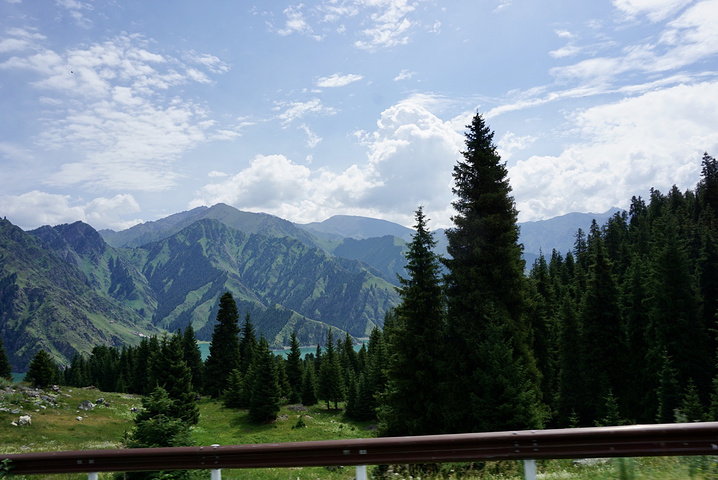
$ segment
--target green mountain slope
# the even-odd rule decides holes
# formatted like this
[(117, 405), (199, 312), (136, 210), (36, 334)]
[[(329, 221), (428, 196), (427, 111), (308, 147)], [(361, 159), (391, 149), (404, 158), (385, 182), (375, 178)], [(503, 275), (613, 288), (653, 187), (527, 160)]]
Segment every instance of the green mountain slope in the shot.
[(88, 352), (96, 345), (118, 345), (137, 343), (140, 339), (139, 335), (156, 331), (137, 314), (121, 306), (110, 297), (94, 289), (83, 272), (71, 263), (54, 253), (46, 243), (4, 220), (0, 220), (0, 330), (6, 351), (15, 370), (24, 372), (35, 353), (42, 348), (51, 353), (57, 361), (68, 365), (75, 351)]
[(317, 248), (311, 248), (298, 240), (245, 233), (228, 227), (217, 220), (204, 219), (196, 222), (169, 238), (134, 249), (129, 258), (147, 279), (158, 300), (155, 322), (158, 326), (171, 330), (183, 327), (191, 321), (200, 338), (211, 336), (218, 297), (226, 290), (232, 292), (240, 310), (249, 312), (258, 328), (276, 345), (291, 332), (286, 325), (300, 323), (306, 338), (298, 328), (302, 343), (312, 343), (308, 336), (310, 332), (324, 331), (326, 327), (307, 324), (312, 320), (347, 331), (356, 336), (364, 336), (376, 325), (382, 325), (385, 310), (397, 303), (397, 297), (392, 285), (370, 272), (358, 262), (332, 257)]

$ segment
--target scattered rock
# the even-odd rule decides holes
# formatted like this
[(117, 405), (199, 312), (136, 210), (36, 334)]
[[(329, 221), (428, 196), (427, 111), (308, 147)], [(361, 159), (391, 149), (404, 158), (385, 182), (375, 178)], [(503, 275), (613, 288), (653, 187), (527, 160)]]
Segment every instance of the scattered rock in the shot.
[(12, 424), (11, 425), (16, 427), (19, 425), (14, 421), (10, 423)]
[(77, 416), (76, 419), (78, 421), (82, 421), (83, 419), (83, 417), (79, 416)]
[(289, 411), (303, 412), (308, 410), (308, 408), (301, 404), (297, 404), (293, 405), (290, 405), (286, 407)]
[(102, 397), (101, 397), (96, 400), (95, 404), (100, 405), (104, 404), (105, 403), (105, 399)]
[(19, 416), (18, 425), (20, 426), (31, 425), (32, 421), (31, 417), (28, 415), (24, 415), (20, 417)]
[(136, 413), (140, 410), (136, 407), (132, 407), (131, 409), (131, 413)]
[(20, 413), (20, 409), (12, 409), (10, 413), (14, 414), (18, 414)]
[(86, 410), (84, 411), (92, 410), (95, 408), (95, 404), (88, 400), (84, 400), (78, 407), (77, 406), (78, 410)]

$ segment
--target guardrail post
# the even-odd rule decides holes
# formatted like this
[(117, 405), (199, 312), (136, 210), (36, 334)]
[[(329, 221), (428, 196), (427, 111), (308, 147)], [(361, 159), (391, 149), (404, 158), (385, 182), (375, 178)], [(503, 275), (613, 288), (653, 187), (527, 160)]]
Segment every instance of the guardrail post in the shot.
[(536, 460), (524, 460), (524, 476), (526, 480), (537, 480), (537, 475)]
[(221, 469), (214, 469), (212, 470), (211, 471), (211, 480), (221, 480)]
[(88, 480), (98, 480), (98, 473), (96, 472), (92, 472), (88, 473)]
[(357, 465), (356, 468), (356, 480), (367, 480), (367, 469), (366, 465)]

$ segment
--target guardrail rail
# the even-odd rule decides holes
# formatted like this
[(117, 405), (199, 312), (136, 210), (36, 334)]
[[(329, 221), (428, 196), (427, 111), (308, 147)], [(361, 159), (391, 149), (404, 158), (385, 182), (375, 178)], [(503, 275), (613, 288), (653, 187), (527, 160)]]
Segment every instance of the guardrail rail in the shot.
[(88, 473), (90, 480), (97, 478), (97, 472), (211, 469), (213, 480), (221, 478), (221, 469), (322, 466), (357, 466), (357, 478), (367, 478), (365, 465), (456, 462), (486, 460), (525, 460), (525, 478), (535, 478), (535, 459), (667, 456), (718, 455), (718, 422), (689, 423), (543, 430), (494, 432), (324, 441), (188, 447), (43, 452), (0, 455), (0, 461), (8, 459), (12, 475), (35, 475), (57, 473)]

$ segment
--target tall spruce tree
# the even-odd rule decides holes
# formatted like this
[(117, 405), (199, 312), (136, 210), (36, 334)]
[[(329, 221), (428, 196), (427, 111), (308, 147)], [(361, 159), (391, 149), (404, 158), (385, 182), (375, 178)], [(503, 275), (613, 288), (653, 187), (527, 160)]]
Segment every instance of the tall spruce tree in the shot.
[(379, 415), (381, 434), (387, 436), (436, 434), (442, 432), (442, 396), (439, 387), (444, 377), (444, 371), (440, 362), (440, 339), (443, 334), (444, 308), (445, 303), (441, 283), (439, 258), (434, 252), (436, 242), (427, 227), (427, 220), (421, 207), (415, 212), (416, 230), (406, 252), (408, 278), (400, 278), (400, 304), (395, 308), (396, 322), (389, 333), (391, 347), (387, 371), (388, 383)]
[(318, 404), (316, 381), (314, 371), (315, 369), (313, 364), (309, 364), (304, 367), (302, 382), (301, 399), (303, 406), (310, 406)]
[(239, 347), (240, 351), (240, 370), (243, 375), (247, 375), (252, 364), (258, 345), (255, 328), (252, 322), (249, 312), (246, 312), (244, 324), (241, 331)]
[(591, 425), (605, 417), (605, 400), (610, 391), (620, 400), (626, 390), (625, 379), (626, 350), (621, 322), (618, 286), (612, 272), (612, 265), (606, 254), (601, 237), (590, 239), (590, 249), (592, 261), (588, 271), (587, 285), (580, 310), (580, 322), (582, 326), (582, 334), (580, 341), (583, 350), (582, 376), (585, 380), (582, 390), (583, 396), (580, 408), (576, 408), (585, 424)]
[(290, 350), (287, 356), (286, 372), (291, 391), (288, 399), (290, 403), (299, 403), (301, 400), (302, 380), (303, 374), (302, 367), (301, 352), (296, 333), (296, 331), (293, 331), (290, 338)]
[[(444, 345), (448, 362), (444, 409), (446, 430), (452, 432), (476, 431), (480, 429), (499, 430), (507, 428), (534, 428), (542, 425), (543, 407), (541, 403), (540, 378), (531, 348), (532, 328), (525, 316), (525, 280), (521, 246), (518, 241), (517, 213), (509, 184), (505, 162), (501, 161), (493, 141), (493, 133), (478, 113), (467, 128), (466, 148), (453, 173), (455, 184), (453, 191), (457, 198), (453, 203), (456, 213), (452, 218), (455, 226), (446, 231), (449, 258), (444, 261), (449, 273), (445, 277), (448, 304), (447, 335)], [(497, 358), (506, 358), (509, 353), (518, 383), (527, 389), (523, 395), (505, 399), (508, 404), (487, 400), (486, 411), (476, 411), (471, 399), (486, 397), (480, 386), (490, 384), (490, 378), (499, 372), (492, 371), (495, 362), (481, 356), (477, 348), (487, 337), (489, 332), (509, 340), (498, 344), (511, 352), (491, 352)], [(515, 424), (517, 417), (499, 414), (510, 410), (534, 413), (521, 415), (523, 423)], [(504, 327), (491, 326), (496, 322), (507, 322)], [(493, 418), (493, 422), (487, 423), (485, 417)]]
[(255, 423), (264, 423), (275, 419), (280, 409), (279, 402), (281, 393), (278, 381), (276, 363), (267, 341), (262, 334), (259, 342), (252, 368), (254, 372), (253, 378), (253, 382), (251, 386), (252, 391), (248, 414), (251, 421)]
[(334, 341), (332, 330), (330, 327), (327, 334), (326, 350), (322, 357), (319, 374), (317, 389), (319, 399), (325, 400), (328, 409), (332, 401), (336, 409), (338, 409), (338, 402), (344, 400), (344, 383), (341, 365)]
[(155, 373), (156, 383), (166, 391), (172, 402), (170, 413), (172, 417), (180, 419), (190, 425), (197, 425), (199, 418), (199, 410), (196, 400), (196, 394), (192, 386), (192, 372), (184, 360), (183, 339), (179, 332), (173, 335), (162, 339), (158, 353), (151, 357), (152, 369)]
[(239, 317), (235, 301), (230, 293), (226, 292), (220, 298), (216, 324), (212, 336), (208, 357), (205, 363), (205, 392), (215, 398), (219, 398), (223, 391), (227, 387), (230, 374), (235, 368), (240, 368), (239, 328), (238, 323)]
[(191, 323), (189, 323), (182, 335), (182, 343), (184, 359), (191, 372), (192, 378), (192, 387), (197, 392), (201, 392), (203, 385), (203, 376), (204, 364), (202, 360), (202, 355), (198, 345), (195, 333)]

